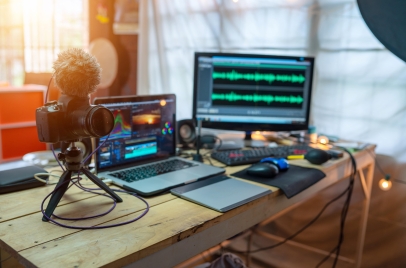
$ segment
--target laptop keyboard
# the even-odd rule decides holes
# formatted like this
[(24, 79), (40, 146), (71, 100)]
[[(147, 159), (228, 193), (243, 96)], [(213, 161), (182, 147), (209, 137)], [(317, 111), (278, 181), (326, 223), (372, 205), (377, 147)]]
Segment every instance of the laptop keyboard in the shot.
[(132, 182), (152, 177), (174, 171), (192, 167), (193, 166), (197, 166), (198, 164), (180, 160), (181, 159), (174, 159), (165, 161), (150, 165), (146, 166), (142, 166), (109, 174), (110, 175), (125, 181), (128, 182)]

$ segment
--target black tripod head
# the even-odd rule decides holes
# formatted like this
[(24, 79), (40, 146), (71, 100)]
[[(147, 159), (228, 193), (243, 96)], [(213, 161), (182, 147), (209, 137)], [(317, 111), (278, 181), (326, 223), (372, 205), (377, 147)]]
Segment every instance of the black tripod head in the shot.
[(58, 154), (58, 159), (63, 162), (67, 170), (75, 171), (79, 171), (83, 166), (82, 159), (83, 161), (83, 153), (81, 149), (81, 148), (75, 146), (75, 141), (71, 141), (69, 147), (64, 151)]

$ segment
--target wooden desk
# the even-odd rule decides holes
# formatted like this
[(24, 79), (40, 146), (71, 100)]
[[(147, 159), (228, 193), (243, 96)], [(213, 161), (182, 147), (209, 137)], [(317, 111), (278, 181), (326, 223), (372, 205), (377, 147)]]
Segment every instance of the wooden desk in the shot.
[[(310, 197), (341, 180), (348, 178), (352, 168), (348, 155), (339, 160), (330, 161), (322, 166), (312, 166), (304, 160), (295, 160), (294, 164), (319, 168), (328, 176), (289, 200), (276, 187), (268, 187), (274, 191), (268, 195), (223, 214), (176, 197), (170, 194), (147, 198), (151, 207), (149, 213), (139, 221), (125, 226), (98, 230), (83, 230), (67, 229), (41, 221), (40, 204), (46, 194), (53, 190), (54, 186), (43, 187), (15, 193), (0, 195), (0, 248), (24, 265), (31, 267), (118, 267), (132, 264), (131, 267), (171, 267), (194, 256), (211, 247), (266, 219), (271, 220), (288, 211)], [(73, 186), (65, 195), (56, 210), (57, 215), (69, 217), (83, 217), (100, 213), (112, 205), (109, 199), (84, 192)], [(359, 233), (356, 267), (360, 266), (368, 213), (374, 165), (374, 146), (370, 145), (367, 149), (354, 154), (358, 167), (359, 175), (365, 196), (364, 208)], [(132, 219), (144, 211), (145, 205), (132, 196), (121, 194), (125, 202), (118, 204), (113, 212), (98, 219), (76, 222), (68, 222), (69, 225), (85, 226), (116, 223)], [(243, 168), (237, 167), (227, 168), (227, 173), (231, 173)], [(1, 264), (7, 268), (8, 260)]]

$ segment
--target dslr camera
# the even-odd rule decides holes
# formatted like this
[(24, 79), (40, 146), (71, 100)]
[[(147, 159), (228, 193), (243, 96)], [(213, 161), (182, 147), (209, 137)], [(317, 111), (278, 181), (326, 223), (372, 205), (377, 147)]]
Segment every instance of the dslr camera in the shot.
[(89, 98), (80, 98), (76, 96), (70, 96), (62, 94), (58, 101), (52, 101), (48, 102), (43, 106), (36, 109), (36, 123), (39, 141), (46, 143), (54, 143), (66, 141), (77, 141), (87, 137), (99, 138), (108, 135), (112, 130), (114, 126), (114, 116), (110, 110), (100, 105), (90, 105)]

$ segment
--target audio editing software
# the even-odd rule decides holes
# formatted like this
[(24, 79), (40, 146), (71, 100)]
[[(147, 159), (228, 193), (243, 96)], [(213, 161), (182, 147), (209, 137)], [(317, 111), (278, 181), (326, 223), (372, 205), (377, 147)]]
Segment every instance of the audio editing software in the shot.
[(196, 116), (202, 118), (206, 121), (237, 122), (247, 122), (281, 124), (303, 124), (306, 120), (306, 114), (308, 102), (311, 72), (310, 63), (304, 59), (289, 59), (234, 56), (202, 56), (198, 58), (197, 81), (197, 96), (196, 103), (197, 112)]
[[(108, 167), (112, 165), (123, 164), (132, 161), (136, 158), (142, 160), (150, 157), (163, 156), (168, 156), (173, 153), (173, 145), (174, 139), (173, 130), (173, 115), (175, 110), (175, 106), (172, 100), (154, 100), (154, 101), (131, 103), (114, 103), (104, 104), (104, 106), (110, 109), (114, 115), (115, 120), (114, 127), (107, 140), (104, 144), (98, 151), (100, 161), (98, 166), (101, 168)], [(99, 144), (103, 143), (107, 136), (100, 139)]]

